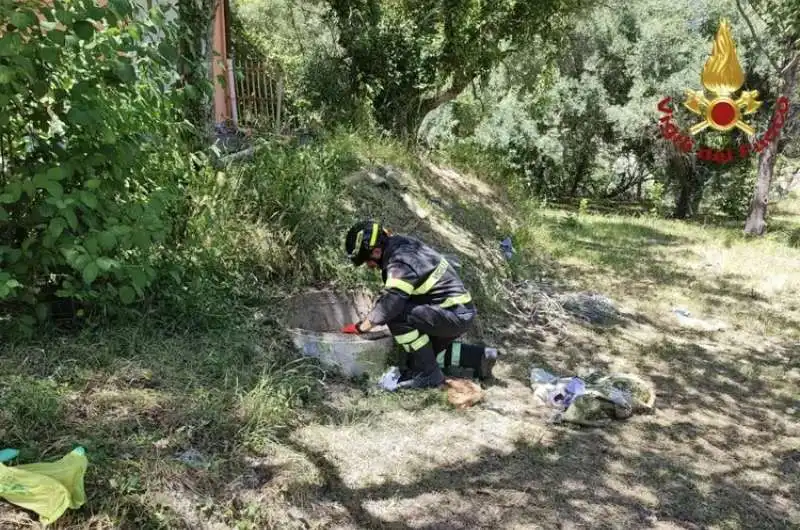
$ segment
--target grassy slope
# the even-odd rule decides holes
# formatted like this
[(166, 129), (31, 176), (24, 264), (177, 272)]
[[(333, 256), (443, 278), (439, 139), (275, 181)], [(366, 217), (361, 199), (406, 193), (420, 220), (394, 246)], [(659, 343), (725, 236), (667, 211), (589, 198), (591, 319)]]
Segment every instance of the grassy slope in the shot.
[[(269, 320), (254, 318), (252, 309), (232, 305), (227, 326), (177, 329), (162, 317), (145, 317), (118, 328), (1, 347), (4, 361), (0, 438), (6, 446), (23, 448), (22, 460), (58, 458), (74, 443), (86, 445), (92, 462), (87, 480), (88, 507), (64, 517), (55, 529), (139, 528), (438, 528), (590, 526), (684, 528), (787, 528), (800, 523), (798, 468), (798, 342), (800, 338), (800, 251), (787, 246), (788, 233), (797, 226), (800, 203), (781, 204), (780, 233), (763, 241), (745, 242), (737, 230), (674, 222), (585, 214), (569, 220), (565, 212), (516, 206), (479, 180), (374, 148), (366, 158), (391, 161), (413, 169), (405, 191), (357, 182), (327, 199), (362, 215), (387, 209), (386, 221), (400, 232), (413, 232), (459, 256), (480, 302), (481, 320), (471, 338), (497, 342), (507, 354), (483, 405), (457, 414), (434, 391), (390, 396), (330, 379), (320, 386), (314, 365), (293, 362), (284, 338)], [(546, 426), (531, 405), (526, 372), (533, 361), (567, 373), (582, 366), (629, 370), (654, 380), (659, 394), (659, 413), (599, 431)], [(568, 289), (600, 291), (615, 300), (629, 316), (616, 328), (592, 328), (570, 320), (554, 330), (539, 329), (521, 316), (508, 315), (508, 279), (530, 276)], [(727, 332), (703, 332), (681, 328), (669, 311), (678, 305), (703, 318), (725, 320)], [(513, 230), (519, 255), (512, 266), (505, 265), (496, 247), (500, 238)], [(26, 515), (0, 507), (0, 528), (26, 528)], [(203, 457), (191, 467), (175, 458), (189, 449)]]

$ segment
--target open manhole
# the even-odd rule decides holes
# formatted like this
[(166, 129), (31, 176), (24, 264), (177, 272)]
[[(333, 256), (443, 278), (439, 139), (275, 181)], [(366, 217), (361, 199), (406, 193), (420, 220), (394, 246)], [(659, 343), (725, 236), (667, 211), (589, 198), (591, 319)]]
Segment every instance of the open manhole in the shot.
[(317, 358), (326, 366), (337, 369), (344, 375), (350, 377), (358, 377), (366, 373), (372, 376), (378, 376), (384, 371), (389, 355), (395, 347), (394, 341), (385, 326), (360, 336), (347, 335), (339, 332), (342, 326), (358, 321), (364, 317), (372, 307), (372, 297), (366, 292), (337, 293), (321, 290), (305, 292), (287, 300), (285, 323), (295, 345), (303, 355)]

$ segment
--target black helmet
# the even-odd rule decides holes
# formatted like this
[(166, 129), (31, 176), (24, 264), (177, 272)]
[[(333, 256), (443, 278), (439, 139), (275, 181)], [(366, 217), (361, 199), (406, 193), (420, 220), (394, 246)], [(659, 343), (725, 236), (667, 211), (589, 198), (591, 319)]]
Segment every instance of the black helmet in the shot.
[(385, 241), (386, 235), (382, 225), (378, 222), (370, 220), (366, 220), (358, 223), (352, 226), (347, 233), (345, 240), (345, 249), (348, 256), (355, 266), (359, 266), (365, 262), (369, 257), (372, 250), (377, 247), (381, 247)]

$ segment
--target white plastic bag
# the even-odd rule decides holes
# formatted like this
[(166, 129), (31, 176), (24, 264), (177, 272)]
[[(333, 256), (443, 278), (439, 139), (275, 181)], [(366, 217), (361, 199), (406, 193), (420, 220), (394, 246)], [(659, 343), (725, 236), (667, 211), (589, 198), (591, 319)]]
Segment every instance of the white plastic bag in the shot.
[(393, 365), (387, 372), (383, 374), (378, 383), (379, 387), (390, 392), (396, 390), (401, 374), (399, 368)]

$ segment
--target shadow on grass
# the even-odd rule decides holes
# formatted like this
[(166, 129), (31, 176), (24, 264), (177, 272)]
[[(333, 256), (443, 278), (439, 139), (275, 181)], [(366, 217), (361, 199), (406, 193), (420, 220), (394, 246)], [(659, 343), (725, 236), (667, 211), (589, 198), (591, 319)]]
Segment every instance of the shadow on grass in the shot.
[[(276, 386), (276, 394), (254, 392), (262, 377), (260, 367), (275, 360), (268, 348), (284, 349), (281, 340), (258, 339), (280, 333), (271, 327), (243, 335), (217, 330), (212, 334), (162, 337), (150, 322), (132, 331), (65, 342), (58, 338), (25, 348), (0, 350), (7, 365), (1, 382), (13, 390), (7, 393), (0, 437), (23, 450), (24, 461), (57, 458), (77, 442), (87, 447), (91, 463), (87, 478), (88, 506), (76, 514), (68, 514), (55, 528), (86, 529), (88, 516), (108, 517), (115, 528), (151, 529), (189, 527), (195, 524), (173, 507), (164, 507), (145, 496), (162, 488), (181, 487), (201, 494), (208, 502), (225, 508), (233, 502), (226, 482), (253, 469), (245, 457), (243, 436), (277, 437), (292, 418), (269, 411), (271, 400), (286, 403), (293, 387)], [(414, 528), (469, 528), (522, 524), (552, 527), (568, 521), (592, 526), (605, 519), (608, 527), (643, 527), (657, 520), (708, 525), (731, 523), (758, 528), (789, 528), (787, 511), (764, 504), (772, 492), (752, 486), (726, 471), (703, 471), (661, 443), (708, 438), (707, 429), (688, 420), (665, 427), (644, 419), (635, 421), (653, 437), (641, 447), (619, 441), (621, 427), (603, 432), (556, 429), (553, 443), (546, 446), (522, 442), (509, 454), (485, 448), (470, 462), (425, 472), (410, 484), (390, 482), (359, 488), (347, 486), (335, 464), (326, 455), (295, 444), (293, 449), (308, 456), (324, 477), (324, 486), (309, 492), (316, 500), (334, 500), (344, 506), (352, 520), (368, 528), (410, 528), (412, 522), (376, 516), (366, 503), (384, 500), (414, 500), (421, 505)], [(759, 438), (737, 439), (742, 425), (779, 437), (785, 434), (762, 411), (792, 406), (791, 399), (775, 395), (767, 382), (750, 380), (702, 349), (685, 349), (669, 344), (657, 344), (639, 354), (673, 364), (674, 374), (652, 375), (670, 407), (685, 413), (706, 408), (727, 418), (723, 432), (729, 452), (750, 447), (751, 443), (771, 443)], [(641, 278), (680, 284), (695, 279), (659, 260), (653, 249), (669, 249), (685, 241), (655, 229), (633, 224), (598, 221), (591, 226), (558, 224), (544, 220), (557, 237), (631, 282)], [(488, 305), (497, 290), (475, 263), (490, 257), (475, 254), (443, 235), (435, 220), (423, 219), (392, 197), (381, 199), (393, 203), (389, 223), (400, 232), (414, 235), (463, 259), (471, 290)], [(469, 227), (476, 238), (497, 248), (496, 214), (476, 197), (451, 213), (457, 225)], [(175, 456), (191, 448), (212, 464), (210, 470), (196, 469), (175, 462)], [(738, 464), (740, 469), (775, 474), (776, 463), (765, 459)], [(331, 407), (328, 412), (332, 423), (359, 422), (371, 416), (365, 411), (350, 417)], [(422, 497), (435, 492), (465, 496), (465, 502), (451, 505)], [(785, 449), (779, 469), (795, 470), (793, 452)], [(598, 346), (589, 341), (572, 341), (572, 346), (588, 355)], [(515, 361), (536, 360), (558, 372), (544, 352)], [(444, 200), (457, 201), (463, 198), (433, 181)], [(235, 412), (246, 395), (252, 424)], [(528, 330), (519, 330), (516, 340), (540, 340)], [(379, 201), (360, 211), (384, 212)], [(787, 480), (797, 492), (797, 479), (785, 472)], [(514, 375), (527, 383), (527, 368)], [(691, 393), (709, 394), (710, 402)], [(734, 290), (734, 285), (707, 289)], [(422, 399), (420, 409), (433, 404)]]
[[(783, 411), (798, 404), (798, 398), (790, 398), (776, 392), (784, 383), (781, 377), (791, 366), (791, 357), (788, 353), (794, 345), (786, 345), (786, 353), (776, 352), (763, 352), (747, 348), (734, 358), (712, 351), (698, 344), (672, 342), (667, 338), (648, 346), (648, 355), (641, 357), (640, 364), (642, 368), (651, 372), (655, 383), (662, 391), (666, 406), (682, 413), (700, 409), (725, 415), (736, 409), (741, 412), (741, 425), (756, 421), (770, 411)], [(670, 367), (668, 373), (657, 373), (652, 370), (653, 361), (660, 361)], [(774, 425), (758, 423), (757, 427), (769, 431)]]
[(686, 238), (673, 235), (658, 229), (633, 222), (604, 220), (595, 218), (588, 222), (543, 216), (538, 220), (548, 229), (559, 246), (573, 256), (581, 257), (606, 272), (612, 272), (618, 277), (640, 281), (644, 280), (676, 282), (682, 282), (691, 277), (678, 269), (669, 261), (659, 255), (665, 251), (675, 252), (677, 247), (690, 243)]
[[(780, 376), (796, 363), (789, 343), (777, 351), (744, 351), (734, 360), (694, 344), (661, 339), (634, 353), (643, 374), (655, 382), (658, 396), (657, 411), (654, 416), (639, 416), (601, 430), (553, 426), (545, 443), (519, 440), (510, 452), (485, 447), (466, 456), (464, 462), (415, 473), (413, 459), (406, 460), (412, 482), (390, 481), (358, 487), (347, 484), (334, 456), (293, 441), (291, 447), (314, 463), (324, 480), (321, 486), (301, 486), (287, 492), (287, 500), (318, 506), (336, 502), (346, 510), (346, 521), (367, 528), (405, 529), (410, 528), (443, 529), (494, 528), (514, 526), (555, 528), (570, 525), (598, 528), (647, 528), (658, 522), (689, 528), (730, 527), (776, 529), (798, 528), (800, 513), (791, 502), (800, 490), (799, 455), (793, 444), (797, 432), (790, 408), (800, 408), (800, 402)], [(441, 451), (449, 451), (445, 439)]]
[[(264, 472), (254, 469), (248, 455), (291, 429), (299, 407), (314, 405), (320, 395), (312, 360), (296, 362), (287, 338), (277, 328), (233, 325), (214, 334), (159, 333), (158, 326), (142, 322), (136, 327), (104, 330), (102, 334), (89, 332), (73, 337), (48, 336), (24, 345), (4, 344), (0, 351), (7, 364), (0, 381), (0, 394), (5, 405), (0, 413), (0, 437), (6, 446), (20, 448), (19, 462), (48, 461), (59, 458), (77, 444), (86, 448), (90, 464), (84, 481), (89, 502), (78, 511), (67, 511), (53, 528), (59, 530), (112, 528), (147, 530), (194, 527), (211, 515), (195, 513), (203, 501), (215, 507), (212, 514), (224, 513), (237, 496), (233, 479)], [(230, 524), (234, 527), (239, 516), (234, 510)], [(192, 495), (202, 500), (193, 505)]]
[[(769, 298), (746, 285), (744, 276), (735, 274), (711, 275), (692, 270), (681, 259), (681, 252), (685, 252), (688, 259), (695, 258), (688, 250), (682, 250), (678, 247), (691, 243), (690, 239), (669, 234), (657, 229), (632, 222), (594, 219), (589, 222), (569, 221), (543, 216), (540, 220), (554, 236), (558, 252), (567, 256), (580, 258), (617, 285), (615, 289), (624, 291), (626, 296), (647, 299), (665, 286), (687, 291), (687, 295), (710, 304), (720, 304), (741, 303), (750, 305), (754, 312), (762, 312), (768, 320), (783, 329), (800, 332), (800, 322), (784, 314), (778, 307), (772, 308), (768, 305)], [(559, 271), (560, 277), (582, 279), (586, 272), (570, 264), (562, 264)], [(603, 286), (596, 286), (595, 290), (604, 291)]]
[[(601, 432), (554, 428), (553, 442), (543, 445), (520, 441), (511, 453), (484, 449), (462, 464), (420, 473), (410, 484), (387, 481), (375, 486), (355, 487), (346, 483), (332, 456), (293, 442), (293, 449), (307, 456), (322, 473), (324, 484), (317, 488), (304, 487), (287, 495), (319, 502), (333, 501), (344, 507), (351, 521), (368, 528), (475, 528), (519, 525), (557, 527), (565, 523), (607, 528), (652, 526), (657, 520), (689, 527), (730, 526), (750, 528), (795, 528), (800, 522), (790, 500), (800, 486), (800, 479), (791, 473), (798, 459), (790, 447), (792, 418), (788, 410), (799, 405), (769, 373), (785, 370), (788, 362), (768, 353), (747, 350), (741, 356), (764, 373), (748, 373), (740, 363), (696, 344), (662, 340), (637, 346), (630, 356), (655, 383), (664, 415), (637, 418)], [(565, 221), (542, 215), (541, 221), (567, 253), (602, 267), (628, 286), (629, 295), (649, 296), (655, 283), (690, 288), (707, 297), (731, 297), (741, 302), (760, 301), (758, 295), (738, 284), (734, 277), (706, 280), (674, 264), (679, 247), (693, 241), (639, 223), (595, 218), (589, 223)], [(501, 361), (512, 366), (510, 377), (528, 386), (528, 368), (532, 363), (564, 375), (590, 359), (596, 369), (608, 370), (609, 362), (596, 362), (593, 354), (611, 344), (611, 338), (624, 332), (625, 321), (616, 328), (595, 331), (595, 338), (567, 338), (573, 357), (565, 353), (556, 358), (542, 346), (541, 337), (529, 329), (511, 327), (502, 333), (512, 346), (527, 345), (525, 353), (506, 355)], [(464, 207), (461, 196), (434, 179), (428, 183), (438, 194), (440, 202), (460, 205), (447, 211), (455, 222), (492, 247), (499, 245), (496, 214), (474, 195)], [(445, 252), (455, 254), (469, 266), (475, 258), (425, 219), (394, 203), (390, 221), (399, 232), (417, 236)], [(483, 298), (497, 293), (493, 286), (464, 272), (470, 287)], [(627, 315), (627, 320), (657, 328), (661, 336), (675, 337), (676, 329), (660, 329), (657, 323), (641, 315)], [(681, 330), (678, 337), (699, 342), (709, 338), (709, 333)], [(381, 515), (380, 503), (392, 505), (401, 515)], [(584, 274), (576, 268), (562, 266), (560, 273), (565, 276)], [(493, 324), (510, 325), (512, 317), (497, 317)], [(782, 325), (800, 329), (792, 319), (783, 319)], [(751, 477), (770, 477), (759, 486)]]
[[(775, 491), (738, 483), (734, 472), (702, 472), (689, 460), (668, 456), (644, 447), (635, 449), (616, 444), (614, 433), (593, 431), (581, 434), (559, 429), (552, 444), (545, 446), (519, 441), (510, 453), (484, 449), (469, 462), (424, 472), (412, 484), (390, 482), (359, 488), (347, 487), (336, 465), (322, 453), (296, 444), (293, 448), (313, 461), (323, 476), (324, 484), (316, 490), (292, 492), (312, 496), (315, 502), (338, 502), (345, 508), (352, 521), (364, 528), (406, 529), (410, 528), (443, 529), (492, 528), (521, 525), (555, 528), (565, 524), (588, 525), (595, 528), (648, 527), (656, 521), (677, 523), (699, 528), (735, 522), (746, 528), (793, 528), (788, 514), (766, 504)], [(395, 506), (415, 504), (404, 513), (381, 517), (365, 506), (382, 502)], [(769, 470), (769, 466), (747, 463), (742, 468), (757, 471)], [(609, 471), (611, 466), (625, 468), (623, 473)]]
[[(5, 344), (0, 349), (7, 366), (0, 383), (10, 388), (15, 400), (6, 400), (0, 437), (21, 450), (20, 461), (49, 460), (63, 455), (76, 443), (85, 446), (91, 463), (85, 482), (89, 501), (78, 513), (68, 512), (54, 528), (74, 530), (90, 528), (89, 518), (107, 519), (114, 528), (135, 528), (143, 530), (193, 525), (173, 507), (159, 505), (149, 495), (162, 489), (188, 489), (223, 507), (232, 499), (225, 482), (249, 469), (244, 448), (280, 437), (291, 424), (293, 414), (280, 412), (286, 403), (316, 399), (304, 388), (295, 388), (292, 384), (261, 387), (263, 365), (275, 362), (274, 350), (290, 352), (291, 348), (275, 327), (238, 334), (235, 326), (206, 329), (195, 326), (180, 326), (168, 321), (156, 322), (140, 316), (132, 327), (52, 336), (20, 346)], [(418, 236), (467, 261), (480, 258), (449, 244), (429, 222), (414, 226), (418, 213), (379, 188), (364, 195), (360, 214), (381, 214), (391, 210), (387, 224), (400, 231)], [(195, 469), (175, 460), (190, 449), (212, 470)], [(332, 422), (355, 422), (367, 416), (345, 417), (329, 409)], [(224, 323), (229, 317), (226, 308), (214, 307), (214, 316)], [(473, 292), (488, 299), (490, 286), (480, 283)], [(463, 215), (487, 216), (491, 213), (465, 209)], [(380, 200), (391, 202), (394, 209), (382, 210)], [(433, 404), (424, 400), (416, 405), (421, 409)], [(242, 418), (242, 408), (250, 416)]]

